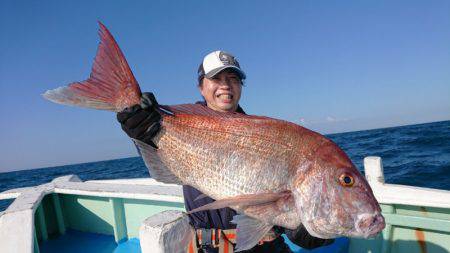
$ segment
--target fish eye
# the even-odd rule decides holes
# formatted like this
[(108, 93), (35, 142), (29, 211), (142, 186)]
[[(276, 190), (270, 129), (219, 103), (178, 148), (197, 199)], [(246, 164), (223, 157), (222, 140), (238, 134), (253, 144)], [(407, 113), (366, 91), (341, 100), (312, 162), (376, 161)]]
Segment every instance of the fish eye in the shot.
[(350, 175), (345, 173), (343, 174), (339, 177), (339, 181), (342, 186), (347, 187), (351, 187), (354, 183), (354, 178)]

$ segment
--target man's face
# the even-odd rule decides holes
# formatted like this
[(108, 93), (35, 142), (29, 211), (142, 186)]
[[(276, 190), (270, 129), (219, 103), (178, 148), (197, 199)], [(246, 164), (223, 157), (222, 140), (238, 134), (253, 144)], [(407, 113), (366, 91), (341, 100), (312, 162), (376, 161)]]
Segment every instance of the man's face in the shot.
[(241, 81), (238, 75), (232, 71), (228, 70), (225, 70), (215, 75), (212, 79), (204, 77), (202, 85), (199, 86), (200, 91), (206, 102), (208, 107), (214, 110), (224, 112), (233, 112), (237, 109), (241, 94), (241, 90), (242, 86)]

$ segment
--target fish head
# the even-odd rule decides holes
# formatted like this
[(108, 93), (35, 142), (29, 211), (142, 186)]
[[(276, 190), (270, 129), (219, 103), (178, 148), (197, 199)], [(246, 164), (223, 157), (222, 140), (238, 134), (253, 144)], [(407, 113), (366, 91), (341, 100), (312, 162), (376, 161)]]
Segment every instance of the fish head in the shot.
[(369, 185), (362, 174), (358, 170), (347, 156), (337, 145), (330, 141), (325, 144), (320, 146), (314, 156), (307, 165), (308, 169), (300, 169), (298, 174), (294, 181), (294, 188), (293, 192), (297, 208), (301, 217), (302, 223), (311, 235), (321, 238), (334, 238), (342, 236), (359, 237), (369, 238), (377, 235), (385, 226), (384, 218), (381, 214), (381, 209)]

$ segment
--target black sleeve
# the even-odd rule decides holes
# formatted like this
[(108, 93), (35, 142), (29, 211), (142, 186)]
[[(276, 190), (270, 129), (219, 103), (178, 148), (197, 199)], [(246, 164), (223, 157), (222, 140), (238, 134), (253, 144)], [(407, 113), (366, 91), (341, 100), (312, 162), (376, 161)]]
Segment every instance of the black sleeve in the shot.
[(315, 237), (309, 234), (305, 227), (301, 224), (297, 229), (293, 230), (285, 229), (285, 233), (288, 238), (294, 243), (303, 248), (307, 249), (311, 249), (332, 244), (334, 241), (334, 239), (323, 239)]

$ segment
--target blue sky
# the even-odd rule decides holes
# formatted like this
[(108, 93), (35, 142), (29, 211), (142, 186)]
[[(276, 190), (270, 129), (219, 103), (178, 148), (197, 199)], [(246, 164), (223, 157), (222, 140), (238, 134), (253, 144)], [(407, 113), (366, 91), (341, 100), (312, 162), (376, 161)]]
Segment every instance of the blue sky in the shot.
[(143, 91), (153, 91), (161, 104), (189, 103), (201, 99), (195, 84), (197, 67), (205, 54), (218, 49), (226, 50), (236, 55), (248, 77), (240, 105), (249, 113), (269, 116), (294, 122), (323, 133), (341, 132), (444, 120), (450, 120), (450, 1), (16, 1), (0, 0), (0, 172), (135, 156), (137, 152), (116, 121), (114, 113), (56, 105), (45, 100), (39, 95), (48, 90), (87, 78), (98, 43), (97, 20), (101, 21), (109, 28), (121, 47)]

